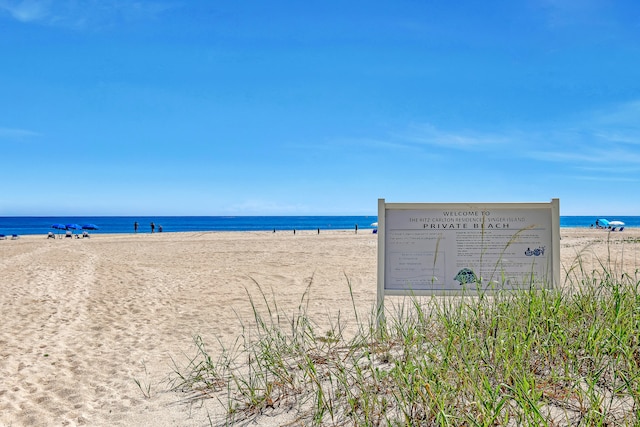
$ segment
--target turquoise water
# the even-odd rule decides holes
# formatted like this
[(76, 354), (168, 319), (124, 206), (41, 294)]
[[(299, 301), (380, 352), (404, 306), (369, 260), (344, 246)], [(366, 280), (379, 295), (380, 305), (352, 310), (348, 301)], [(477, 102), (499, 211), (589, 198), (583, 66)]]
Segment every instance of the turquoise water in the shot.
[[(97, 216), (83, 217), (0, 217), (0, 234), (9, 235), (13, 234), (24, 235), (45, 234), (50, 231), (58, 231), (52, 228), (52, 224), (77, 224), (81, 226), (87, 224), (96, 224), (100, 230), (91, 230), (90, 233), (134, 233), (134, 222), (139, 222), (138, 233), (151, 233), (150, 223), (154, 222), (156, 233), (161, 225), (164, 232), (225, 231), (272, 231), (313, 230), (317, 229), (326, 230), (355, 230), (356, 224), (359, 229), (366, 230), (376, 228), (372, 224), (378, 220), (376, 215), (370, 216), (156, 216), (136, 217), (132, 216), (104, 217)], [(627, 227), (640, 227), (640, 216), (560, 216), (560, 227), (589, 227), (599, 218), (623, 221)]]

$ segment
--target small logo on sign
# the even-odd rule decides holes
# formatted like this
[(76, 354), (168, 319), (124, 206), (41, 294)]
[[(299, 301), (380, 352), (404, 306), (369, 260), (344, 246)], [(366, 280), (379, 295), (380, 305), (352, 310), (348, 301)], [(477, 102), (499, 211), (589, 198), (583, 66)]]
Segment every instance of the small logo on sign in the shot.
[(545, 249), (544, 245), (540, 247), (532, 250), (529, 248), (525, 251), (525, 255), (528, 256), (539, 256), (544, 255)]

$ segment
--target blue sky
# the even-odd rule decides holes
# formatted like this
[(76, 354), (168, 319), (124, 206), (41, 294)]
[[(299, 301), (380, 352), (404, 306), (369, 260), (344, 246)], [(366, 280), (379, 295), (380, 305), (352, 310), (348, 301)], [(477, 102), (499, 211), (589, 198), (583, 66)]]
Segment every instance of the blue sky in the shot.
[(0, 136), (1, 168), (0, 215), (376, 215), (378, 197), (391, 202), (545, 202), (559, 197), (562, 215), (640, 215), (640, 19), (640, 3), (634, 0), (412, 1), (344, 1), (82, 0), (0, 0)]

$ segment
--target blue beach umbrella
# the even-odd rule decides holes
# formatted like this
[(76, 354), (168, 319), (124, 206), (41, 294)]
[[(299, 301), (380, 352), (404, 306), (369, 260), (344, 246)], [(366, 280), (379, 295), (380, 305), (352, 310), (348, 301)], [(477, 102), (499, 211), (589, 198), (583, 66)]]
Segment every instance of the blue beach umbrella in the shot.
[(85, 224), (80, 227), (84, 230), (98, 230), (99, 228), (94, 224)]
[(66, 229), (69, 230), (79, 230), (83, 228), (80, 225), (76, 224), (66, 224)]
[(57, 223), (51, 226), (51, 228), (61, 231), (62, 230), (66, 230), (66, 225)]

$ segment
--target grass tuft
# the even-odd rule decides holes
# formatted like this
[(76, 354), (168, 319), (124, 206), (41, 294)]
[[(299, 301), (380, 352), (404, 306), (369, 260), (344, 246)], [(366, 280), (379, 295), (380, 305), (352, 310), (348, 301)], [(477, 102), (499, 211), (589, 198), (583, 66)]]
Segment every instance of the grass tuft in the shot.
[(402, 299), (392, 306), (380, 325), (374, 309), (366, 320), (356, 314), (355, 326), (339, 319), (330, 322), (330, 331), (320, 332), (307, 314), (310, 283), (295, 314), (289, 317), (278, 310), (257, 283), (262, 302), (268, 305), (261, 312), (249, 294), (255, 321), (249, 326), (243, 324), (243, 334), (232, 349), (222, 349), (215, 361), (199, 337), (195, 337), (196, 355), (180, 368), (176, 363), (173, 389), (198, 393), (203, 397), (215, 396), (227, 406), (226, 418), (211, 423), (222, 425), (255, 422), (260, 416), (294, 412), (299, 425), (334, 426), (491, 426), (524, 425), (631, 426), (640, 424), (640, 280), (638, 274), (618, 274), (611, 262), (600, 262), (600, 270), (588, 272), (579, 255), (566, 273), (564, 287), (555, 290), (541, 289), (454, 298), (435, 297)]

